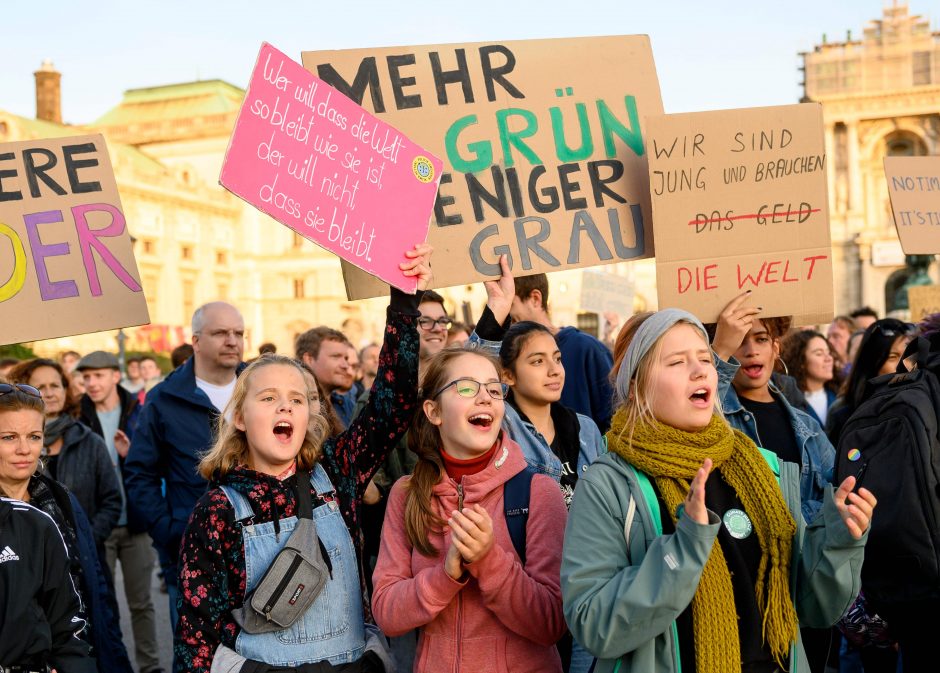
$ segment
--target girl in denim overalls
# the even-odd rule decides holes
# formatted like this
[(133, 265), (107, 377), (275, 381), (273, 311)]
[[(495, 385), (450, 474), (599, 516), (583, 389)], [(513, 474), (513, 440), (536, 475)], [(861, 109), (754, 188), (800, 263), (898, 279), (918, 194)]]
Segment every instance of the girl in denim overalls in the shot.
[[(181, 673), (278, 671), (372, 673), (390, 670), (381, 634), (365, 621), (370, 615), (361, 585), (359, 510), (362, 494), (378, 466), (405, 431), (416, 402), (418, 352), (417, 305), (430, 279), (429, 246), (421, 245), (406, 253), (410, 260), (401, 265), (405, 275), (418, 277), (418, 293), (410, 296), (393, 288), (379, 370), (368, 405), (344, 433), (330, 439), (313, 383), (300, 364), (285, 356), (267, 355), (252, 363), (241, 375), (219, 429), (217, 442), (200, 464), (200, 473), (210, 481), (210, 488), (195, 507), (181, 545), (179, 622), (174, 645), (175, 670)], [(297, 525), (297, 488), (310, 488), (313, 520), (331, 576), (306, 613), (286, 629), (266, 633), (250, 633), (240, 628), (232, 613), (243, 606)], [(309, 484), (298, 484), (297, 471), (310, 474)]]

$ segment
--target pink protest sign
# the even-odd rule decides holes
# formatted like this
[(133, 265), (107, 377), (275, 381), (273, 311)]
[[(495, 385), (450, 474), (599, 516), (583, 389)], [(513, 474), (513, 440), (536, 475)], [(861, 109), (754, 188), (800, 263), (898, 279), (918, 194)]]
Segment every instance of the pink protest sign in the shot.
[(365, 271), (405, 291), (415, 293), (417, 280), (403, 275), (398, 264), (405, 260), (404, 252), (426, 239), (443, 162), (313, 75), (266, 42), (260, 51), (223, 165), (219, 182), (227, 189), (286, 226)]

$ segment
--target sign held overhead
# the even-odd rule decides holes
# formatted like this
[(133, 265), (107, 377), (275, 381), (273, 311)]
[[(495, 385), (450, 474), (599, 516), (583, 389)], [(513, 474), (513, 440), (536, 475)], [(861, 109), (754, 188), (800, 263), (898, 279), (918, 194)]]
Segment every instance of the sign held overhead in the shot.
[[(617, 36), (310, 52), (303, 52), (304, 67), (444, 158), (445, 165), (428, 240), (435, 248), (435, 284), (442, 287), (472, 283), (499, 275), (499, 254), (508, 254), (516, 276), (652, 257), (647, 166), (641, 119), (663, 111), (649, 40), (647, 36)], [(382, 286), (347, 265), (343, 267), (350, 299), (377, 296), (385, 291)]]
[(647, 119), (647, 143), (656, 247), (659, 306), (684, 308), (706, 322), (715, 322), (723, 307), (735, 296), (750, 288), (765, 317), (793, 315), (798, 323), (829, 322), (833, 312), (831, 245), (828, 215), (826, 161), (821, 110), (818, 104), (798, 105), (667, 115)]
[(927, 255), (940, 253), (940, 157), (933, 156), (925, 157), (884, 157), (884, 166), (890, 200), (898, 234), (903, 251), (909, 255)]
[(101, 134), (0, 144), (0, 326), (0, 344), (26, 342), (144, 324), (150, 320), (105, 140)]
[(403, 253), (425, 240), (443, 163), (384, 121), (380, 121), (266, 42), (262, 47), (223, 163), (220, 184), (284, 225), (367, 272), (407, 292), (415, 293), (417, 279), (403, 275), (398, 265), (406, 260)]

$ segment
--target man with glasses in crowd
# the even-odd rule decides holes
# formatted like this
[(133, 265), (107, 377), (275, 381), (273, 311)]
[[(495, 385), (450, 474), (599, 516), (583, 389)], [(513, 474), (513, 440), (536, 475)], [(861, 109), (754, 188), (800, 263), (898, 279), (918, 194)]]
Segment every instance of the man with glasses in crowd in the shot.
[(125, 465), (126, 490), (131, 506), (130, 514), (139, 516), (145, 524), (160, 555), (168, 590), (172, 626), (176, 626), (177, 566), (180, 542), (193, 507), (206, 490), (206, 483), (196, 469), (202, 454), (213, 444), (215, 423), (232, 396), (237, 376), (245, 367), (243, 361), (245, 322), (237, 308), (224, 302), (213, 302), (197, 308), (192, 317), (192, 341), (194, 355), (148, 393)]

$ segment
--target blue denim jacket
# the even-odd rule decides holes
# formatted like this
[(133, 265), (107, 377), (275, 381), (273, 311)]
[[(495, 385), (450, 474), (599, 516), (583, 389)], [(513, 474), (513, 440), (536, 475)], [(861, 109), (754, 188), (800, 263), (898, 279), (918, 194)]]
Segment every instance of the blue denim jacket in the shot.
[[(524, 420), (511, 404), (506, 404), (503, 424), (503, 428), (508, 431), (509, 435), (522, 449), (527, 463), (538, 472), (551, 476), (556, 482), (560, 482), (563, 468), (561, 461), (554, 453), (546, 439), (531, 422)], [(578, 474), (582, 474), (596, 458), (606, 452), (606, 441), (593, 420), (582, 414), (577, 414), (579, 425), (579, 440), (580, 448), (577, 469)]]
[[(769, 383), (771, 394), (788, 412), (796, 440), (801, 450), (802, 462), (802, 472), (800, 482), (800, 490), (803, 517), (810, 524), (822, 507), (825, 490), (832, 480), (835, 456), (835, 450), (817, 421), (808, 414), (790, 405), (777, 387)], [(740, 363), (733, 357), (727, 362), (714, 355), (718, 374), (718, 393), (724, 415), (732, 427), (743, 432), (759, 446), (763, 447), (754, 416), (743, 407), (732, 384), (732, 380), (740, 367)]]
[[(555, 455), (546, 439), (530, 422), (523, 420), (515, 409), (507, 402), (502, 426), (522, 449), (527, 463), (536, 471), (551, 476), (555, 481), (560, 483), (563, 467), (560, 459)], [(606, 452), (606, 440), (601, 434), (595, 422), (582, 414), (577, 414), (580, 428), (579, 433), (580, 449), (577, 470), (580, 476), (596, 458)], [(470, 337), (467, 347), (482, 350), (498, 357), (500, 342), (483, 339), (475, 331)]]

